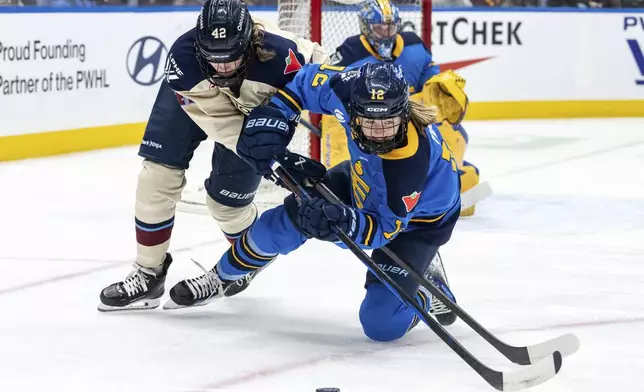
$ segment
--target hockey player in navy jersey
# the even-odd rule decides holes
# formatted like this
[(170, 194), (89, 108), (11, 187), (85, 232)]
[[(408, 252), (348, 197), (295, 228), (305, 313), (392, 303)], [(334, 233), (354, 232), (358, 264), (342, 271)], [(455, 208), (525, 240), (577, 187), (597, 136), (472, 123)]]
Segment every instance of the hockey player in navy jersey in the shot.
[[(209, 138), (215, 141), (211, 173), (205, 183), (208, 209), (228, 239), (233, 242), (256, 220), (257, 212), (253, 199), (261, 179), (250, 166), (235, 154), (236, 144), (246, 115), (254, 108), (266, 102), (280, 88), (291, 81), (303, 64), (310, 62), (324, 62), (328, 58), (320, 46), (280, 30), (267, 22), (252, 18), (242, 0), (207, 0), (197, 18), (196, 27), (181, 35), (170, 48), (166, 64), (166, 77), (161, 85), (138, 152), (144, 159), (137, 186), (135, 210), (137, 253), (133, 271), (122, 281), (110, 285), (101, 291), (99, 311), (156, 308), (164, 291), (165, 278), (172, 259), (168, 251), (174, 220), (176, 204), (186, 183), (185, 172), (199, 143)], [(227, 294), (232, 295), (246, 287), (248, 279), (237, 283)]]
[[(439, 108), (439, 118), (438, 129), (454, 154), (460, 172), (463, 192), (479, 184), (479, 173), (476, 167), (463, 159), (468, 141), (468, 136), (461, 124), (468, 104), (468, 98), (464, 91), (465, 81), (461, 76), (452, 71), (440, 72), (439, 66), (433, 62), (431, 53), (427, 50), (419, 36), (412, 32), (401, 31), (401, 19), (398, 8), (389, 0), (367, 0), (358, 14), (361, 34), (347, 38), (330, 58), (330, 64), (351, 67), (359, 66), (366, 63), (389, 62), (402, 66), (405, 77), (410, 87), (411, 99)], [(324, 116), (322, 129), (326, 140), (322, 146), (331, 145), (331, 151), (325, 156), (332, 156), (336, 162), (346, 158), (337, 152), (343, 150), (337, 147), (346, 144), (341, 126), (330, 116)], [(472, 215), (475, 210), (474, 206), (462, 211), (460, 215)]]
[[(421, 288), (380, 249), (385, 245), (421, 273), (428, 275), (437, 250), (449, 240), (460, 211), (460, 183), (456, 163), (449, 149), (434, 125), (436, 110), (409, 100), (408, 85), (399, 66), (380, 62), (345, 71), (343, 67), (311, 64), (304, 67), (291, 82), (271, 99), (270, 103), (251, 112), (237, 146), (238, 154), (260, 173), (270, 175), (272, 158), (283, 156), (293, 133), (292, 120), (297, 119), (302, 110), (333, 115), (342, 123), (349, 141), (350, 159), (330, 169), (321, 181), (347, 204), (336, 205), (316, 196), (314, 188), (309, 188), (313, 198), (298, 205), (293, 194), (286, 198), (284, 204), (264, 212), (248, 231), (238, 238), (212, 269), (201, 276), (181, 281), (171, 289), (167, 308), (201, 305), (225, 294), (227, 285), (267, 265), (279, 254), (286, 254), (297, 249), (308, 239), (338, 242), (331, 227), (336, 224), (363, 249), (374, 249), (372, 259), (426, 310), (430, 311), (431, 295)], [(366, 279), (366, 295), (358, 312), (366, 336), (379, 341), (390, 341), (401, 337), (419, 321), (409, 309), (369, 272)], [(312, 172), (313, 181), (318, 177), (319, 163), (305, 161), (303, 173)], [(451, 296), (444, 282), (439, 282), (442, 289)]]

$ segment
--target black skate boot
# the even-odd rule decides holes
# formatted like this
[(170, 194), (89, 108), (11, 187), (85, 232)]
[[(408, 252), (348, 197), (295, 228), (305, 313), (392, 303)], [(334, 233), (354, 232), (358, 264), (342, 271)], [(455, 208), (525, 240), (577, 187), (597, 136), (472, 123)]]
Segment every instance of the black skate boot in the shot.
[(255, 276), (259, 271), (254, 271), (249, 273), (242, 278), (236, 281), (229, 284), (224, 293), (224, 297), (231, 297), (240, 293), (248, 287)]
[[(454, 302), (456, 303), (456, 300), (448, 284), (448, 282), (440, 254), (438, 252), (424, 273), (424, 277), (432, 282), (444, 294)], [(431, 303), (430, 314), (432, 314), (441, 325), (448, 326), (452, 324), (456, 321), (457, 317), (448, 307), (435, 296), (431, 296)]]
[(231, 297), (236, 295), (247, 289), (254, 278), (275, 260), (271, 261), (260, 269), (249, 273), (236, 281), (227, 281), (220, 278), (216, 271), (216, 266), (210, 270), (206, 270), (201, 264), (193, 260), (205, 273), (201, 276), (181, 281), (174, 286), (170, 291), (170, 295), (171, 299), (164, 304), (163, 308), (167, 310), (188, 307), (205, 305), (209, 303), (214, 299), (224, 297)]
[[(237, 281), (226, 281), (221, 279), (216, 271), (216, 266), (210, 270), (206, 270), (202, 265), (193, 260), (205, 273), (200, 276), (180, 281), (170, 290), (170, 295), (171, 299), (164, 304), (163, 308), (167, 310), (206, 305), (215, 299), (220, 298), (225, 296), (230, 297), (246, 289), (250, 283), (253, 274), (249, 274), (245, 276)], [(233, 290), (229, 293), (228, 294), (228, 290)]]
[(168, 252), (159, 272), (149, 268), (143, 267), (135, 263), (134, 269), (124, 281), (115, 283), (103, 289), (100, 295), (100, 303), (97, 310), (105, 312), (111, 311), (134, 310), (153, 309), (158, 307), (160, 303), (160, 298), (164, 293), (164, 284), (169, 266), (172, 262), (172, 257)]

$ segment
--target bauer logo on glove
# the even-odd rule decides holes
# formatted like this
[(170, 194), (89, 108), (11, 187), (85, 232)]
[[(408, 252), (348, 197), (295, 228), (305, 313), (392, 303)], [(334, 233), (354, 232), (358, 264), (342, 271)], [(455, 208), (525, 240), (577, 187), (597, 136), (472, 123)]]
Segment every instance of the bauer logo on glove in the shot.
[(287, 123), (278, 119), (272, 118), (258, 118), (256, 119), (250, 119), (247, 123), (245, 128), (261, 127), (270, 128), (276, 128), (285, 132), (289, 132), (289, 127)]
[(290, 125), (285, 114), (276, 108), (269, 105), (265, 105), (254, 109), (249, 115), (237, 143), (237, 154), (253, 168), (258, 173), (262, 175), (267, 175), (271, 173), (271, 162), (275, 156), (281, 156), (285, 154), (288, 145), (295, 131), (295, 127)]

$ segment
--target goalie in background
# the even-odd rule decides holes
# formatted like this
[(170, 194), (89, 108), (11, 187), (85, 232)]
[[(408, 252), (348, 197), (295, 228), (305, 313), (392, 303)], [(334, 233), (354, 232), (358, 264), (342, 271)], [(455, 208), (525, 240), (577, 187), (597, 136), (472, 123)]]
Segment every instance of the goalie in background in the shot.
[[(278, 255), (293, 252), (310, 238), (340, 243), (331, 229), (336, 224), (363, 249), (373, 249), (372, 257), (376, 264), (443, 325), (453, 324), (456, 315), (444, 312), (444, 306), (416, 282), (380, 249), (385, 245), (408, 263), (419, 273), (430, 279), (450, 298), (455, 299), (442, 273), (442, 264), (437, 255), (438, 248), (447, 242), (459, 217), (460, 207), (460, 180), (455, 160), (434, 125), (436, 110), (409, 100), (408, 85), (399, 66), (381, 62), (342, 72), (344, 67), (312, 64), (304, 66), (294, 79), (271, 99), (270, 103), (251, 112), (237, 146), (238, 153), (261, 174), (270, 175), (273, 157), (283, 157), (294, 131), (288, 121), (308, 109), (311, 113), (331, 114), (340, 120), (348, 138), (349, 159), (331, 168), (321, 181), (346, 204), (333, 204), (322, 198), (311, 188), (312, 199), (298, 205), (294, 195), (286, 197), (284, 204), (264, 212), (248, 231), (237, 240), (211, 270), (200, 276), (182, 281), (171, 289), (167, 308), (203, 305), (226, 294), (227, 286), (264, 267)], [(391, 341), (401, 337), (418, 323), (418, 317), (368, 271), (365, 284), (366, 294), (359, 311), (360, 320), (366, 336), (377, 341)], [(297, 162), (309, 167), (315, 182), (322, 164), (292, 154), (280, 162)]]
[[(462, 193), (479, 184), (479, 172), (477, 167), (463, 159), (469, 138), (461, 123), (468, 107), (468, 98), (464, 91), (465, 81), (461, 76), (450, 70), (440, 72), (439, 68), (432, 60), (432, 56), (423, 43), (420, 37), (414, 33), (401, 31), (401, 20), (398, 8), (388, 0), (367, 0), (359, 13), (359, 21), (361, 34), (347, 38), (336, 50), (329, 61), (333, 65), (355, 67), (366, 63), (387, 62), (402, 66), (405, 77), (410, 87), (411, 99), (439, 109), (439, 119), (438, 128), (455, 157), (461, 177)], [(322, 147), (330, 149), (321, 155), (327, 160), (322, 163), (330, 167), (347, 158), (346, 141), (342, 127), (332, 116), (323, 116), (322, 125), (323, 138)], [(474, 215), (475, 205), (462, 211), (461, 216)]]
[[(186, 184), (185, 172), (199, 143), (209, 138), (215, 140), (210, 177), (205, 182), (208, 209), (230, 242), (241, 236), (256, 219), (258, 213), (253, 200), (261, 179), (250, 166), (234, 153), (245, 117), (252, 109), (262, 104), (294, 77), (303, 64), (310, 62), (325, 62), (328, 58), (319, 45), (280, 30), (267, 22), (253, 19), (242, 0), (208, 0), (204, 4), (193, 28), (178, 38), (170, 49), (166, 64), (166, 77), (161, 85), (148, 122), (139, 151), (144, 160), (138, 179), (135, 208), (135, 222), (137, 253), (133, 271), (122, 281), (109, 285), (100, 294), (99, 311), (157, 308), (164, 291), (165, 278), (172, 259), (168, 251), (173, 228), (176, 205)], [(248, 285), (248, 278), (235, 284), (235, 289), (228, 292), (231, 296)]]

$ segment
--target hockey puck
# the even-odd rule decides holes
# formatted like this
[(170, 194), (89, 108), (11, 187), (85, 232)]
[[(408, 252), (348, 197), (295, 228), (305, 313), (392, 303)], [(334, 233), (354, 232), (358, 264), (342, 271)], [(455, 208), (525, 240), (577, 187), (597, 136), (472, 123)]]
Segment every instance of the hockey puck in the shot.
[(340, 390), (339, 388), (335, 388), (331, 387), (331, 388), (326, 387), (324, 388), (320, 388), (316, 389), (316, 392), (340, 392)]

